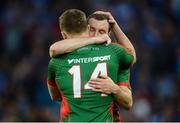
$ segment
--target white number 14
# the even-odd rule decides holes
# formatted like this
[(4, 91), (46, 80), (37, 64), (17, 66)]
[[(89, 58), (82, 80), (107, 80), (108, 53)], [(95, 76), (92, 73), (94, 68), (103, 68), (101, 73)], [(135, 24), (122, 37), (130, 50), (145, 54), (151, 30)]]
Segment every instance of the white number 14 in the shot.
[[(81, 69), (80, 65), (75, 65), (71, 67), (68, 72), (73, 76), (73, 83), (72, 81), (73, 87), (73, 92), (74, 98), (81, 98), (81, 87), (82, 89), (81, 85), (82, 86), (81, 82), (82, 84), (81, 79)], [(95, 79), (100, 75), (108, 76), (107, 75), (107, 64), (105, 63), (98, 63), (95, 68), (94, 71), (93, 71), (91, 76), (90, 79)], [(84, 87), (84, 89), (91, 89), (93, 88), (89, 86), (87, 82)]]

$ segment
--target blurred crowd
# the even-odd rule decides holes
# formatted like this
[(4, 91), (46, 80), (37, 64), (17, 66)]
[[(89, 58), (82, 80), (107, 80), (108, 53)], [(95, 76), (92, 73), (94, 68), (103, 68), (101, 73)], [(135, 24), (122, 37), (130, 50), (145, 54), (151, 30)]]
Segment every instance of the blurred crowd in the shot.
[(59, 121), (59, 103), (52, 102), (48, 94), (46, 85), (47, 69), (48, 62), (50, 58), (48, 54), (49, 45), (54, 42), (62, 39), (58, 24), (58, 18), (63, 11), (70, 8), (77, 8), (83, 10), (88, 15), (98, 10), (110, 11), (124, 32), (129, 38), (136, 49), (137, 57), (137, 62), (131, 70), (131, 81), (134, 103), (132, 110), (128, 111), (121, 109), (122, 121), (162, 121), (180, 121), (180, 44), (180, 0), (91, 0), (87, 1), (75, 0), (20, 0), (1, 0), (0, 15), (0, 121)]

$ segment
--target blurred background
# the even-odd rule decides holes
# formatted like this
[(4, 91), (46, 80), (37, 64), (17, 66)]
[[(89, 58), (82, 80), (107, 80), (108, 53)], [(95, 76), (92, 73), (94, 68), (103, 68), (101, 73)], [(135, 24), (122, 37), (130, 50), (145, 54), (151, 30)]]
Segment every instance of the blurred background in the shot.
[(0, 121), (59, 121), (59, 103), (51, 101), (46, 87), (47, 67), (50, 58), (48, 54), (49, 45), (58, 40), (62, 39), (58, 24), (58, 18), (63, 11), (70, 8), (75, 8), (83, 10), (88, 15), (98, 10), (110, 11), (115, 18), (122, 29), (132, 42), (136, 50), (138, 61), (131, 71), (131, 83), (134, 101), (133, 107), (131, 111), (126, 111), (121, 108), (122, 121), (152, 121), (156, 122), (171, 121), (180, 121), (180, 44), (180, 0), (88, 0), (52, 0), (1, 0), (0, 15)]

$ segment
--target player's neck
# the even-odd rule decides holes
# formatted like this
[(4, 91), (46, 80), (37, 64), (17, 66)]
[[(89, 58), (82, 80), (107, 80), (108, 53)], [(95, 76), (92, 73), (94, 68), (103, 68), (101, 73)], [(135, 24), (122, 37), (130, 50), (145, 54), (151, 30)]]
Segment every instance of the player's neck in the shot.
[(72, 35), (71, 38), (85, 38), (89, 37), (89, 33), (87, 32), (83, 32), (83, 33), (75, 35)]

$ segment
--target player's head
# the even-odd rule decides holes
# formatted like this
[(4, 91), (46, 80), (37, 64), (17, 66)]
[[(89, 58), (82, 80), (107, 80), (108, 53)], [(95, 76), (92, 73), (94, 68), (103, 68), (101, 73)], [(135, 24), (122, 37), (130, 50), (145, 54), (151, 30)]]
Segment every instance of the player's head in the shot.
[(76, 9), (68, 9), (70, 10), (66, 10), (59, 18), (59, 24), (63, 38), (66, 39), (66, 38), (70, 38), (75, 35), (79, 35), (87, 31), (87, 22), (86, 15), (83, 11)]
[(104, 34), (108, 34), (110, 31), (110, 26), (108, 20), (108, 16), (104, 14), (97, 14), (93, 13), (95, 14), (91, 14), (88, 18), (87, 20), (89, 25), (90, 25), (90, 35), (91, 37), (100, 35)]

